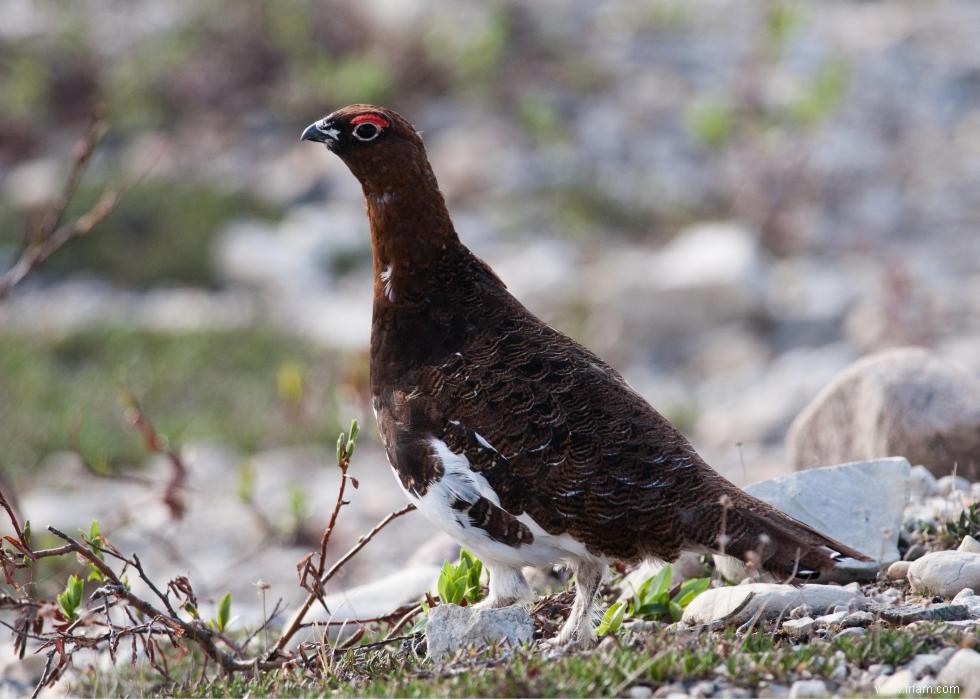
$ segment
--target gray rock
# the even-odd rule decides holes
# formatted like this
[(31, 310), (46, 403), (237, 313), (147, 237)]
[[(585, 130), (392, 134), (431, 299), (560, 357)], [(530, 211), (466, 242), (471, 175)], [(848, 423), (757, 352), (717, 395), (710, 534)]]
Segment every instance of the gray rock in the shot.
[(798, 469), (853, 460), (890, 456), (904, 456), (912, 462), (924, 465), (937, 476), (949, 475), (956, 464), (959, 473), (972, 480), (980, 480), (980, 381), (963, 369), (927, 351), (916, 348), (899, 348), (871, 355), (850, 366), (819, 393), (794, 421), (787, 436), (787, 450), (790, 462)]
[(519, 606), (512, 606), (496, 609), (482, 609), (447, 604), (438, 606), (430, 612), (425, 631), (430, 658), (440, 660), (462, 648), (470, 646), (483, 647), (490, 644), (503, 643), (513, 645), (530, 643), (533, 635), (533, 622), (527, 610)]
[(821, 680), (812, 679), (810, 680), (799, 680), (794, 682), (791, 687), (789, 693), (789, 699), (800, 699), (809, 698), (826, 697), (830, 695), (827, 685)]
[(647, 699), (653, 696), (653, 691), (650, 687), (643, 685), (635, 685), (628, 690), (627, 694), (632, 699)]
[(774, 619), (787, 614), (790, 610), (805, 603), (817, 615), (840, 603), (858, 607), (864, 606), (868, 601), (858, 592), (838, 586), (809, 584), (798, 587), (788, 585), (768, 583), (751, 583), (730, 587), (714, 588), (707, 590), (693, 600), (684, 611), (682, 622), (690, 626), (704, 624), (741, 624), (755, 618), (757, 614), (764, 619)]
[(792, 638), (806, 638), (810, 636), (814, 629), (814, 619), (808, 616), (798, 619), (793, 619), (783, 622), (781, 628)]
[(921, 654), (916, 656), (905, 666), (913, 675), (917, 679), (927, 675), (937, 675), (945, 665), (949, 659), (937, 654)]
[(888, 568), (886, 575), (890, 580), (901, 580), (906, 579), (911, 562), (907, 560), (901, 560), (893, 562)]
[(929, 552), (928, 548), (922, 544), (912, 544), (906, 552), (903, 558), (903, 560), (911, 562), (920, 558)]
[(970, 649), (964, 648), (959, 650), (953, 655), (937, 677), (939, 684), (959, 686), (961, 697), (973, 697), (980, 696), (980, 653)]
[(973, 590), (969, 588), (965, 588), (958, 593), (951, 601), (955, 604), (960, 604), (964, 605), (969, 609), (971, 618), (980, 618), (980, 595), (976, 595)]
[(875, 618), (872, 613), (865, 611), (856, 611), (858, 612), (849, 613), (843, 624), (844, 628), (861, 627), (869, 626), (874, 623)]
[[(873, 579), (881, 566), (899, 559), (897, 544), (904, 509), (908, 499), (910, 465), (902, 457), (844, 464), (799, 472), (755, 483), (745, 487), (746, 491), (822, 532), (871, 556), (875, 561), (869, 564), (845, 559), (832, 572), (823, 574), (821, 581)], [(731, 565), (733, 559), (715, 556), (716, 563), (724, 576), (731, 580), (740, 580), (745, 568)]]
[(969, 610), (965, 605), (957, 604), (941, 604), (932, 606), (910, 605), (879, 609), (878, 612), (883, 619), (889, 622), (901, 624), (908, 624), (920, 621), (957, 621), (969, 619)]
[(790, 688), (784, 685), (776, 684), (772, 684), (768, 686), (760, 688), (758, 695), (761, 699), (785, 699), (789, 696)]
[(844, 628), (835, 634), (834, 633), (834, 638), (860, 638), (866, 635), (867, 632), (865, 628), (857, 627)]
[(980, 553), (980, 541), (969, 535), (966, 535), (957, 548), (958, 551), (973, 553)]
[(912, 467), (910, 474), (910, 496), (912, 500), (919, 500), (938, 494), (937, 478), (925, 467), (921, 465), (917, 465)]
[(980, 554), (964, 551), (940, 551), (927, 554), (912, 563), (907, 574), (913, 591), (922, 594), (937, 595), (946, 598), (952, 598), (965, 588), (980, 589)]

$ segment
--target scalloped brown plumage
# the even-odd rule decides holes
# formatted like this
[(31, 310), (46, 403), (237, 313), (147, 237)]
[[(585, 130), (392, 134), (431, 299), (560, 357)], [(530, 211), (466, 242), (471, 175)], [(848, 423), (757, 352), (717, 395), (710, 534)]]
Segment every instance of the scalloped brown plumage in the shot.
[(742, 491), (706, 465), (687, 440), (597, 355), (539, 320), (511, 295), (490, 268), (459, 242), (418, 133), (407, 120), (389, 109), (352, 104), (309, 126), (302, 138), (322, 142), (342, 159), (362, 184), (372, 235), (374, 298), (371, 343), (371, 381), (375, 411), (388, 457), (408, 497), (430, 518), (475, 551), (490, 568), (490, 605), (508, 604), (530, 594), (519, 567), (567, 560), (576, 570), (577, 602), (559, 640), (587, 642), (593, 639), (591, 614), (595, 592), (609, 560), (675, 559), (682, 550), (720, 551), (745, 559), (753, 558), (766, 570), (785, 577), (832, 567), (834, 553), (867, 561), (865, 555), (827, 537)]

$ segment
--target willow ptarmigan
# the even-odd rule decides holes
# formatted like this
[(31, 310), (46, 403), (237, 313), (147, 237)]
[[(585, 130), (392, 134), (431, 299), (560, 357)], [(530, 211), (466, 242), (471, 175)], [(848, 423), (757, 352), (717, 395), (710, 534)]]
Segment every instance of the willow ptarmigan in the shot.
[(744, 492), (710, 468), (682, 435), (601, 358), (532, 315), (510, 292), (490, 268), (459, 241), (419, 134), (407, 120), (389, 109), (355, 104), (339, 110), (308, 126), (301, 138), (322, 143), (344, 161), (363, 187), (371, 233), (374, 280), (370, 364), (373, 404), (386, 454), (404, 491), (425, 516), (482, 558), (490, 575), (489, 606), (501, 606), (528, 599), (532, 594), (520, 568), (566, 561), (575, 572), (576, 596), (571, 614), (557, 641), (587, 644), (593, 639), (593, 608), (596, 591), (610, 561), (650, 558), (671, 561), (683, 550), (720, 551), (742, 558), (754, 555), (764, 569), (787, 578), (830, 567), (838, 554), (865, 560), (864, 555), (825, 536)]

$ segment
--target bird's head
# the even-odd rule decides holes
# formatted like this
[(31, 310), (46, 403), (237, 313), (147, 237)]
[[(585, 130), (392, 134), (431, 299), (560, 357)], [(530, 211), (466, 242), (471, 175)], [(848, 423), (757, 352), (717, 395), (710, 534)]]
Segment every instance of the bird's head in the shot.
[(417, 176), (428, 169), (424, 146), (419, 134), (405, 118), (391, 110), (370, 105), (357, 104), (342, 108), (310, 124), (302, 133), (301, 140), (319, 142), (341, 158), (368, 191), (388, 191), (401, 178)]

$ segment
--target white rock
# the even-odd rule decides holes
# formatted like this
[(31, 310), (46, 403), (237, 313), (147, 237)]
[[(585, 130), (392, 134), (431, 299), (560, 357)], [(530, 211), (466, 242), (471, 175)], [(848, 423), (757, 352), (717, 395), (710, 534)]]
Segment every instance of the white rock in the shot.
[(817, 617), (814, 621), (818, 628), (826, 628), (843, 625), (848, 616), (848, 611), (840, 611)]
[(907, 669), (902, 669), (890, 676), (885, 676), (880, 678), (874, 684), (876, 694), (888, 696), (892, 696), (904, 694), (907, 688), (913, 684), (915, 680), (913, 673)]
[(444, 604), (430, 611), (425, 630), (429, 656), (438, 661), (458, 650), (472, 645), (480, 647), (495, 643), (506, 643), (512, 645), (530, 643), (533, 635), (533, 623), (527, 610), (519, 606), (512, 606), (495, 609), (487, 609)]
[(961, 604), (968, 608), (970, 616), (975, 619), (980, 618), (980, 595), (976, 595), (973, 590), (969, 588), (965, 588), (958, 593), (951, 601), (955, 604)]
[(956, 492), (961, 492), (968, 493), (971, 489), (971, 484), (969, 480), (960, 476), (954, 476), (951, 474), (938, 478), (936, 483), (937, 487), (937, 494), (944, 496), (949, 496)]
[(794, 682), (791, 687), (789, 693), (789, 699), (820, 698), (829, 696), (830, 694), (826, 684), (821, 680), (812, 679), (810, 680), (799, 680)]
[(937, 475), (947, 475), (957, 465), (959, 473), (972, 479), (980, 477), (980, 381), (965, 370), (928, 351), (917, 348), (898, 348), (874, 354), (853, 364), (822, 390), (794, 421), (787, 435), (787, 450), (790, 462), (798, 469), (850, 460), (902, 455), (915, 463), (924, 465)]
[(959, 687), (961, 697), (973, 697), (980, 696), (980, 653), (970, 649), (964, 648), (959, 650), (953, 655), (937, 677), (939, 684), (946, 685), (955, 685)]
[(957, 549), (959, 551), (974, 553), (980, 553), (980, 541), (969, 535), (965, 535)]
[(689, 625), (696, 625), (713, 623), (740, 624), (750, 620), (759, 612), (761, 618), (771, 619), (788, 614), (790, 610), (804, 604), (818, 615), (838, 604), (845, 604), (852, 607), (860, 607), (866, 605), (866, 600), (860, 593), (837, 586), (808, 584), (800, 587), (769, 583), (751, 583), (730, 587), (714, 588), (707, 590), (693, 600), (684, 611), (682, 621)]
[(922, 594), (936, 595), (946, 598), (952, 598), (965, 588), (980, 589), (980, 554), (962, 551), (938, 551), (927, 554), (912, 563), (907, 574), (913, 591)]
[(910, 474), (910, 496), (912, 500), (920, 500), (938, 493), (937, 479), (925, 466), (917, 465), (912, 467)]
[[(900, 558), (897, 543), (904, 509), (908, 500), (910, 466), (905, 458), (888, 458), (832, 466), (793, 473), (749, 485), (745, 490), (825, 534), (857, 549), (886, 565)], [(821, 581), (873, 577), (879, 568), (878, 562), (866, 563), (844, 560)], [(726, 577), (737, 580), (738, 571), (716, 556), (716, 563)]]
[(647, 699), (653, 696), (653, 691), (650, 687), (643, 685), (637, 685), (632, 687), (628, 691), (628, 696), (632, 699)]

